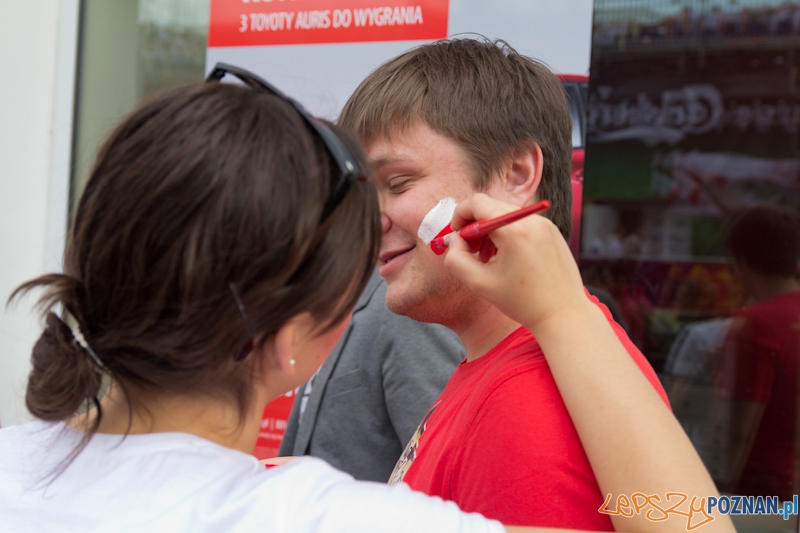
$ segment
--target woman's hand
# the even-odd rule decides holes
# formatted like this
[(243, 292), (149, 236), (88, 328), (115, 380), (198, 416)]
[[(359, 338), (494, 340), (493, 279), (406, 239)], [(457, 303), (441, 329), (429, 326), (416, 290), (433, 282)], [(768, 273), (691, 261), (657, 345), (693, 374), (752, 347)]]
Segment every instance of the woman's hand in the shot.
[[(541, 216), (529, 216), (493, 231), (481, 244), (481, 250), (495, 246), (498, 253), (487, 259), (487, 254), (473, 255), (465, 241), (454, 233), (445, 259), (446, 267), (475, 293), (489, 301), (509, 317), (529, 328), (535, 335), (537, 327), (552, 316), (591, 305), (585, 295), (580, 274), (567, 244), (557, 228), (551, 221)], [(451, 226), (458, 229), (474, 221), (490, 219), (518, 209), (518, 207), (489, 197), (483, 194), (477, 194), (457, 205)]]

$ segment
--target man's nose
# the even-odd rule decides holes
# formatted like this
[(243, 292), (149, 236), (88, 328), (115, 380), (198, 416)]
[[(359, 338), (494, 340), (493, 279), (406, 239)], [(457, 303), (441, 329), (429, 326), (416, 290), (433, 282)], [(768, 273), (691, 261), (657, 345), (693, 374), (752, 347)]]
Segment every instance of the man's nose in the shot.
[(388, 216), (384, 213), (382, 213), (381, 216), (381, 222), (382, 230), (383, 234), (387, 234), (390, 229), (392, 225), (392, 223)]

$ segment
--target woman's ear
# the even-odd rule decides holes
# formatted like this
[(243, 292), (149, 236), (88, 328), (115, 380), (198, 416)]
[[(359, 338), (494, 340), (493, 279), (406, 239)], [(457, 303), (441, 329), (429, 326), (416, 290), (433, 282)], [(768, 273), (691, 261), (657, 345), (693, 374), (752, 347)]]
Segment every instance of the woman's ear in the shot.
[(276, 332), (263, 343), (262, 356), (266, 358), (266, 368), (272, 368), (285, 375), (291, 376), (295, 374), (295, 359), (296, 347), (302, 335), (308, 328), (308, 323), (311, 318), (309, 313), (302, 313), (291, 318), (278, 328)]
[(521, 207), (536, 199), (536, 194), (540, 184), (543, 170), (543, 154), (539, 145), (531, 141), (523, 143), (513, 149), (502, 168), (502, 174), (487, 191), (490, 196), (512, 203)]

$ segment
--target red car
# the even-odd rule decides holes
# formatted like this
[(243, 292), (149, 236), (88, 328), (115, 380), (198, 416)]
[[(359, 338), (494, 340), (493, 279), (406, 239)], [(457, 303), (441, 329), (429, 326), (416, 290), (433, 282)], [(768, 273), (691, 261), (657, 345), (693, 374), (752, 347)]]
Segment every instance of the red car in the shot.
[(563, 82), (568, 98), (569, 110), (573, 121), (572, 140), (573, 149), (572, 158), (572, 168), (571, 179), (573, 195), (572, 217), (573, 223), (573, 230), (570, 247), (576, 259), (578, 258), (580, 239), (583, 180), (585, 145), (586, 112), (588, 88), (588, 76), (584, 75), (559, 74), (558, 78)]

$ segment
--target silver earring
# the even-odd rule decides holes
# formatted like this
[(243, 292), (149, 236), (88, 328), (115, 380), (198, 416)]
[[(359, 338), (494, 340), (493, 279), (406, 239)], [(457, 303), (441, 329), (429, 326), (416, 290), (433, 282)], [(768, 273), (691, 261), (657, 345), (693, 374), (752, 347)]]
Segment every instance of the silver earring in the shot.
[(289, 362), (291, 366), (294, 366), (296, 363), (294, 359), (290, 359), (290, 361)]

